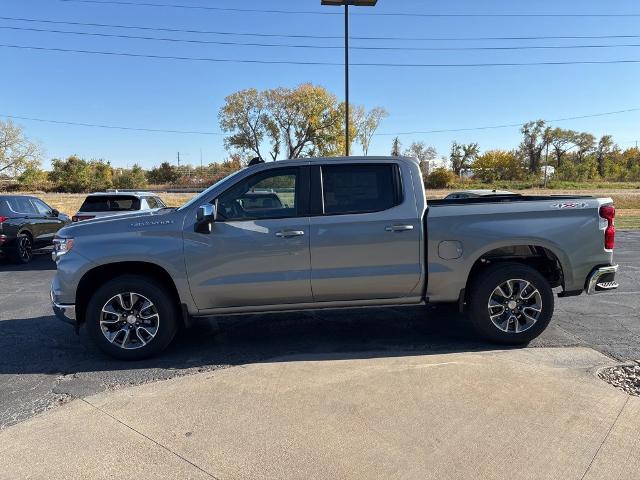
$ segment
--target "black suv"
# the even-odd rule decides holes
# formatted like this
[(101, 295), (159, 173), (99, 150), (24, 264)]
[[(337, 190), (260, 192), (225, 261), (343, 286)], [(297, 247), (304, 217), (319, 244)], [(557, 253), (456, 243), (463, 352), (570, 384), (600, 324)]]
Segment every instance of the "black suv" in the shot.
[(18, 263), (27, 263), (31, 261), (34, 249), (44, 247), (52, 244), (54, 236), (59, 230), (70, 222), (69, 217), (50, 207), (40, 199), (30, 196), (8, 195), (0, 195), (0, 252), (9, 256), (9, 258)]

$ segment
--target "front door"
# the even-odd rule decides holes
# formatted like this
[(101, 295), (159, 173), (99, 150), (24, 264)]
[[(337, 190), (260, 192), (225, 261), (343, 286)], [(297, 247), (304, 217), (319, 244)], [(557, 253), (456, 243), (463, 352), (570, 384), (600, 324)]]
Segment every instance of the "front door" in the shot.
[(51, 244), (55, 235), (64, 225), (64, 221), (53, 214), (53, 209), (42, 201), (36, 198), (30, 198), (37, 212), (33, 219), (34, 226), (33, 227), (36, 242), (40, 245), (47, 245)]
[(305, 206), (309, 191), (306, 167), (281, 167), (260, 172), (239, 181), (213, 200), (217, 208), (217, 218), (210, 233), (197, 233), (194, 229), (194, 222), (185, 221), (185, 258), (191, 291), (199, 310), (267, 305), (304, 303), (312, 301), (310, 278), (309, 221)]

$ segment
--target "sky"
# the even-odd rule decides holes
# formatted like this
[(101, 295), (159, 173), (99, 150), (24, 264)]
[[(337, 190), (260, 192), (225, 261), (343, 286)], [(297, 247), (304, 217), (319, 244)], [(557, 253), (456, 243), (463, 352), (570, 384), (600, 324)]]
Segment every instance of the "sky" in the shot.
[[(114, 0), (0, 0), (0, 118), (13, 115), (29, 137), (42, 144), (46, 169), (50, 160), (75, 154), (88, 159), (105, 159), (118, 168), (139, 163), (147, 169), (164, 161), (175, 162), (179, 151), (183, 163), (218, 162), (227, 158), (222, 136), (109, 129), (39, 122), (25, 118), (151, 129), (220, 133), (217, 115), (226, 95), (251, 86), (260, 89), (314, 82), (344, 98), (343, 49), (344, 21), (341, 8), (321, 6), (319, 0)], [(442, 156), (448, 154), (452, 141), (479, 143), (481, 150), (517, 147), (520, 138), (519, 127), (451, 132), (407, 133), (462, 129), (519, 123), (538, 118), (550, 120), (635, 109), (631, 112), (554, 122), (555, 126), (612, 135), (624, 149), (640, 141), (640, 63), (616, 63), (508, 66), (441, 66), (476, 64), (640, 60), (640, 7), (635, 0), (608, 2), (593, 0), (536, 1), (490, 0), (485, 1), (379, 0), (377, 7), (351, 7), (351, 102), (370, 108), (382, 106), (389, 112), (372, 144), (369, 154), (388, 155), (396, 133), (405, 146), (416, 140), (434, 146)], [(298, 65), (196, 61), (11, 48), (6, 45), (147, 55), (218, 59), (332, 63), (337, 65)], [(22, 30), (16, 28), (223, 42), (329, 46), (336, 48), (272, 47), (149, 40)], [(231, 33), (222, 34), (174, 32), (41, 22), (41, 20)], [(619, 45), (613, 48), (477, 50), (481, 47), (566, 46), (575, 45)], [(615, 36), (626, 38), (486, 40), (481, 37)], [(289, 38), (241, 35), (237, 33), (316, 36), (336, 38)], [(462, 48), (475, 50), (415, 50), (421, 48)], [(368, 50), (361, 47), (396, 47), (400, 50)], [(364, 66), (357, 63), (397, 64), (393, 66)], [(271, 13), (236, 10), (278, 10)], [(205, 8), (180, 8), (163, 4)]]

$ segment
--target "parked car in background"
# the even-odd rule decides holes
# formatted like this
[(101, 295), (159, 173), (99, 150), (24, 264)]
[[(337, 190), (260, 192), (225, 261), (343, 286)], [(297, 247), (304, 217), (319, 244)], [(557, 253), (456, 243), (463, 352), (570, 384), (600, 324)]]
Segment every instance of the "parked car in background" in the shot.
[(494, 190), (484, 189), (478, 189), (474, 190), (468, 190), (449, 193), (445, 198), (446, 200), (457, 199), (476, 198), (492, 196), (520, 196), (522, 195), (507, 191), (500, 190), (492, 189)]
[[(538, 336), (548, 326), (554, 311), (554, 287), (560, 297), (609, 291), (617, 288), (613, 261), (615, 208), (611, 199), (580, 196), (484, 196), (476, 198), (427, 201), (418, 160), (400, 157), (353, 157), (287, 160), (256, 164), (230, 175), (179, 208), (96, 220), (67, 226), (56, 236), (53, 255), (58, 267), (50, 290), (55, 315), (77, 326), (86, 325), (90, 336), (106, 353), (122, 359), (138, 359), (158, 353), (172, 341), (180, 325), (189, 326), (192, 317), (315, 309), (452, 302), (468, 313), (470, 323), (482, 337), (497, 343), (523, 344)], [(246, 196), (276, 186), (281, 207), (247, 209)]]
[(167, 207), (164, 203), (158, 196), (148, 192), (119, 192), (115, 192), (93, 193), (88, 195), (81, 206), (78, 212), (72, 217), (72, 221), (75, 222), (110, 216), (125, 214), (138, 211), (151, 211)]
[(0, 195), (0, 251), (14, 261), (25, 264), (31, 261), (33, 257), (33, 250), (52, 245), (53, 239), (58, 230), (70, 223), (69, 217), (52, 208), (44, 202), (36, 197), (16, 195)]

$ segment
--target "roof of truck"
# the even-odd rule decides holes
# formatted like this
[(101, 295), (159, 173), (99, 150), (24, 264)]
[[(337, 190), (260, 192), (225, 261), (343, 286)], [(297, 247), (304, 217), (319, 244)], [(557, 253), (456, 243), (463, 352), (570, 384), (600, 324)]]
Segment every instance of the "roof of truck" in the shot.
[[(364, 161), (374, 163), (374, 162), (403, 161), (409, 161), (415, 163), (419, 163), (418, 159), (413, 157), (395, 156), (351, 156), (347, 157), (341, 156), (335, 157), (314, 157), (279, 160), (275, 163), (282, 164), (304, 162), (308, 161), (313, 162), (340, 161), (348, 162), (359, 161), (357, 162)], [(247, 167), (250, 168), (261, 165), (274, 163), (275, 162), (261, 162)]]

